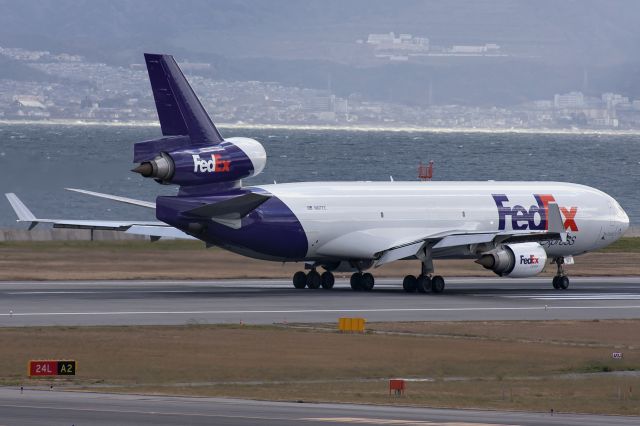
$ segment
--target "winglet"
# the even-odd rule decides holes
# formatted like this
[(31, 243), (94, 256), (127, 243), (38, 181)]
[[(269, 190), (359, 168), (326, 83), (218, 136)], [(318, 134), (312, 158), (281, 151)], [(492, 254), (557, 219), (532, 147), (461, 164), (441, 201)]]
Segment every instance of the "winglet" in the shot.
[(30, 230), (37, 226), (39, 222), (35, 216), (21, 200), (13, 193), (6, 193), (5, 195), (18, 218), (18, 222), (31, 222), (29, 229)]
[(567, 238), (567, 235), (563, 220), (558, 204), (554, 202), (549, 202), (547, 208), (548, 206), (548, 231), (551, 233), (558, 233), (562, 242), (566, 242)]

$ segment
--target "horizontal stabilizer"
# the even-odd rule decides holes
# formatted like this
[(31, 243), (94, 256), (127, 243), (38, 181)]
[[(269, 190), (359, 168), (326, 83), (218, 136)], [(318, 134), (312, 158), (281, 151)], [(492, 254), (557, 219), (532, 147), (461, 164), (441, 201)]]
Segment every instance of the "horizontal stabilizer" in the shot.
[(155, 236), (179, 238), (191, 238), (179, 230), (170, 226), (165, 223), (156, 221), (129, 221), (107, 220), (89, 220), (59, 219), (37, 218), (19, 198), (13, 193), (4, 194), (18, 217), (18, 222), (31, 222), (29, 229), (33, 229), (38, 223), (51, 224), (55, 228), (79, 229), (102, 230), (125, 231), (131, 234)]
[(220, 144), (223, 139), (189, 84), (174, 59), (172, 55), (152, 54), (145, 53), (145, 59), (163, 135), (167, 136), (188, 135), (193, 143)]
[(208, 204), (183, 212), (185, 214), (206, 218), (230, 227), (236, 229), (240, 228), (240, 220), (263, 203), (270, 199), (270, 196), (253, 193), (250, 193), (215, 203)]
[(150, 202), (119, 196), (112, 195), (90, 191), (81, 189), (69, 188), (64, 188), (67, 190), (84, 194), (89, 195), (96, 197), (103, 198), (128, 204), (154, 209), (156, 208), (155, 202)]

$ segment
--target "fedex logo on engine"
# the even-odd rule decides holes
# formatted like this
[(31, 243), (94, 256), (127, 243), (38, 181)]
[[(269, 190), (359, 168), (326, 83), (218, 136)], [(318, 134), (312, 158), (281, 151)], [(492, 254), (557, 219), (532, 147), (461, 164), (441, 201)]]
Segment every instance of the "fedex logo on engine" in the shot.
[(520, 264), (530, 265), (539, 264), (539, 258), (533, 255), (528, 256), (530, 257), (525, 257), (524, 255), (520, 255)]
[(199, 154), (192, 154), (194, 169), (194, 173), (201, 172), (230, 172), (230, 168), (231, 160), (222, 160), (220, 154), (211, 154), (211, 159), (202, 159)]
[[(508, 204), (510, 199), (504, 194), (491, 194), (498, 210), (499, 219), (498, 230), (505, 230), (508, 217), (510, 220), (512, 230), (548, 230), (548, 202), (555, 202), (555, 198), (549, 194), (532, 194), (537, 204), (527, 208), (521, 205), (516, 204), (511, 207)], [(578, 207), (559, 207), (564, 219), (564, 228), (568, 231), (578, 231), (578, 227), (575, 221), (575, 217), (578, 211)]]

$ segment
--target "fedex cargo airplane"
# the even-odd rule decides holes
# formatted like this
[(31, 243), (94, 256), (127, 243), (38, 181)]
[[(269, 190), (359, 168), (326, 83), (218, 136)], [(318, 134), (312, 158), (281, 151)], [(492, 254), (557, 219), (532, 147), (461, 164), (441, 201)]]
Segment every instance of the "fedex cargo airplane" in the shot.
[(223, 138), (201, 104), (171, 55), (144, 54), (163, 137), (135, 143), (133, 161), (138, 165), (132, 171), (159, 183), (179, 186), (176, 196), (158, 196), (153, 202), (75, 189), (71, 190), (155, 210), (158, 222), (39, 219), (13, 194), (6, 194), (20, 221), (36, 223), (52, 223), (54, 227), (120, 230), (132, 234), (148, 235), (153, 239), (164, 237), (194, 238), (248, 257), (281, 262), (304, 262), (307, 272), (299, 271), (293, 277), (293, 286), (298, 289), (332, 289), (335, 271), (352, 272), (350, 283), (354, 291), (371, 291), (375, 285), (374, 276), (368, 270), (397, 260), (418, 259), (421, 266), (416, 275), (405, 276), (402, 285), (405, 292), (442, 293), (446, 281), (434, 272), (433, 259), (470, 259), (503, 277), (530, 277), (540, 274), (548, 260), (556, 265), (558, 271), (552, 281), (554, 289), (567, 289), (570, 283), (562, 265), (573, 262), (573, 256), (605, 247), (620, 238), (628, 228), (629, 218), (616, 200), (602, 191), (584, 185), (556, 182), (314, 182), (243, 186), (242, 179), (258, 175), (265, 167), (267, 155), (259, 141), (243, 137)]

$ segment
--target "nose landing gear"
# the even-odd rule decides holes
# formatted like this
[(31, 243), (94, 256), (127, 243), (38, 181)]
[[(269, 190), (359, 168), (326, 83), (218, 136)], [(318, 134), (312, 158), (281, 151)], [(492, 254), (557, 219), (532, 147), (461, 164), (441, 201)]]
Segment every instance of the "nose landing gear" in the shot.
[(564, 290), (568, 289), (570, 283), (567, 275), (566, 275), (563, 267), (564, 263), (564, 257), (558, 257), (554, 259), (554, 263), (556, 263), (557, 267), (557, 272), (552, 281), (554, 289), (559, 290)]

